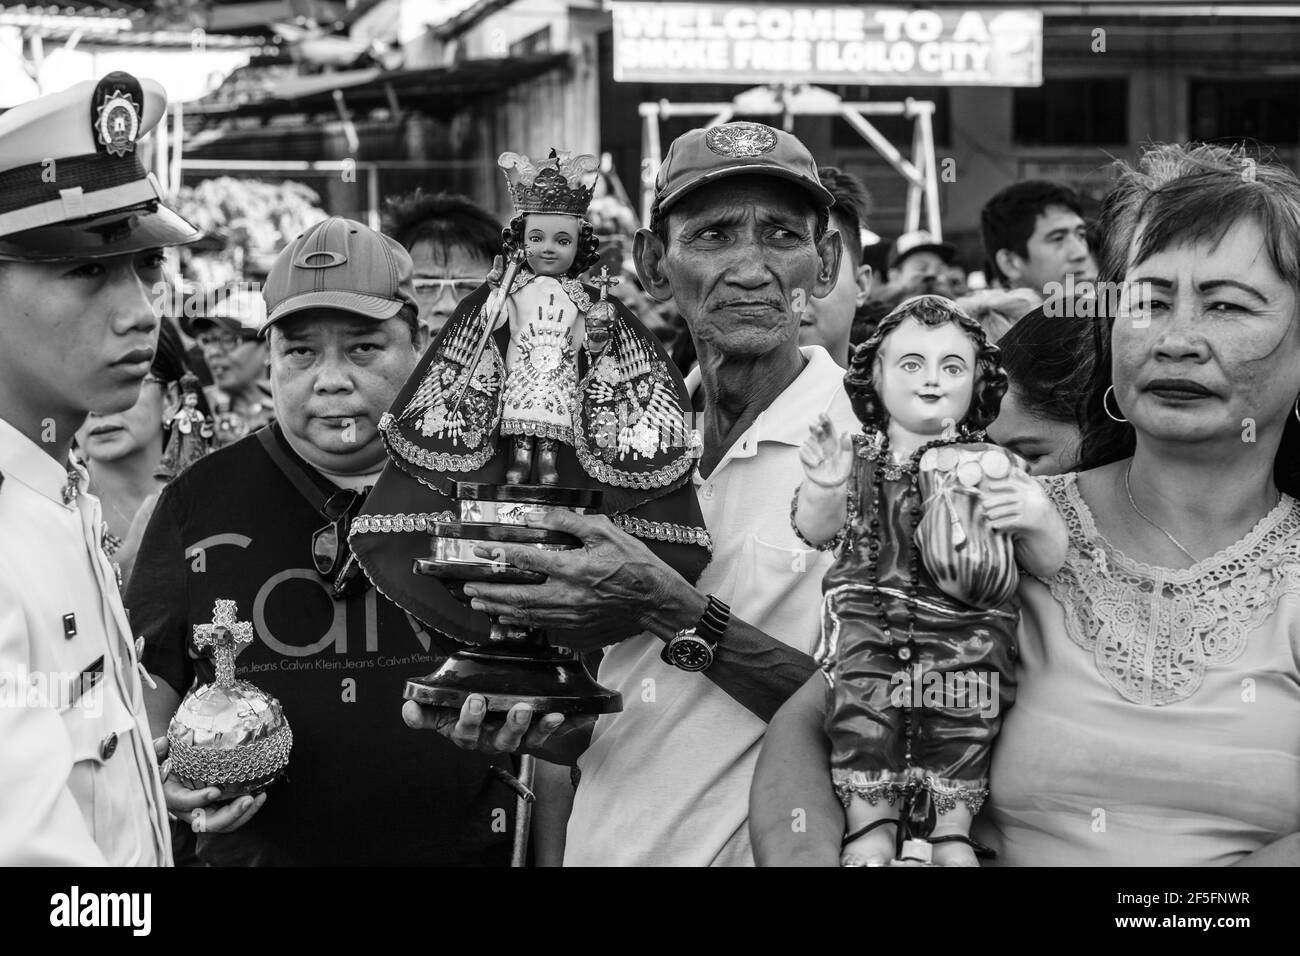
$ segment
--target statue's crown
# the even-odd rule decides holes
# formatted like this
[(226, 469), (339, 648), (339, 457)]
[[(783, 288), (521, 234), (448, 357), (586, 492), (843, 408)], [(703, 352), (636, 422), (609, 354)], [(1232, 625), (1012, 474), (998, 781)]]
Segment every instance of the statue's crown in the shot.
[(507, 179), (514, 209), (517, 214), (538, 213), (563, 214), (583, 217), (592, 200), (599, 163), (595, 156), (588, 154), (575, 155), (552, 148), (548, 158), (535, 162), (520, 154), (505, 151), (497, 160)]

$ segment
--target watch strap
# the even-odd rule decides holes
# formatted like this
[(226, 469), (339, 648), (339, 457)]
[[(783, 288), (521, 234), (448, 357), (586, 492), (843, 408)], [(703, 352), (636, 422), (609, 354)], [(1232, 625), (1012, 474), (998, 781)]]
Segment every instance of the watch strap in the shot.
[(697, 634), (716, 646), (722, 639), (729, 625), (731, 615), (729, 606), (713, 595), (709, 593), (707, 609), (695, 628)]

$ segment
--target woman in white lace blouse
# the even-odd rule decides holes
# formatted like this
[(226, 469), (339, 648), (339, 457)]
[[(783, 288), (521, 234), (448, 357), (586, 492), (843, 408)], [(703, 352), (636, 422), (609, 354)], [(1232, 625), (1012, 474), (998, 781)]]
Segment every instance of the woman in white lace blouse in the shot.
[[(1096, 363), (1097, 395), (1111, 421), (1087, 430), (1081, 471), (1043, 480), (1072, 530), (1067, 566), (1049, 581), (1023, 580), (1018, 695), (993, 753), (990, 800), (974, 831), (1010, 865), (1294, 865), (1300, 862), (1300, 502), (1300, 367), (1300, 181), (1287, 169), (1250, 163), (1224, 149), (1160, 147), (1145, 155), (1140, 170), (1125, 170), (1105, 210), (1106, 274), (1124, 277), (1124, 292), (1110, 329), (1109, 360)], [(815, 768), (824, 751), (815, 696), (805, 688), (772, 721), (751, 797), (751, 833), (759, 862), (837, 862), (842, 816)], [(790, 806), (807, 808), (808, 832), (790, 837)]]

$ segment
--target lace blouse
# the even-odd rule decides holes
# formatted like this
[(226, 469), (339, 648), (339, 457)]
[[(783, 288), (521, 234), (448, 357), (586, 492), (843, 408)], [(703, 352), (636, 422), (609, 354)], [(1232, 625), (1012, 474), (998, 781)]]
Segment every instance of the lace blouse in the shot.
[(1300, 828), (1300, 503), (1287, 496), (1235, 545), (1185, 570), (1158, 568), (1132, 560), (1103, 540), (1071, 474), (1041, 480), (1070, 527), (1070, 545), (1065, 567), (1046, 583), (1026, 576), (1022, 582), (1020, 690), (994, 749), (990, 801), (975, 830), (1002, 850), (1002, 863), (1012, 865), (1226, 865)]

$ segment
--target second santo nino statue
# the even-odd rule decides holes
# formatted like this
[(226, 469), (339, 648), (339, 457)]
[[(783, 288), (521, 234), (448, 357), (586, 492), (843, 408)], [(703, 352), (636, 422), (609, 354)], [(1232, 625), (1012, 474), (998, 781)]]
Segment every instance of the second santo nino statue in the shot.
[[(394, 424), (411, 432), (410, 441), (428, 453), (404, 455), (411, 462), (435, 471), (472, 472), (500, 453), (507, 463), (502, 479), (507, 485), (597, 483), (627, 488), (672, 486), (687, 473), (689, 441), (684, 426), (686, 403), (652, 336), (607, 290), (619, 280), (606, 276), (593, 280), (600, 292), (588, 291), (577, 278), (596, 258), (598, 243), (585, 214), (599, 166), (594, 156), (552, 152), (550, 158), (535, 161), (511, 151), (499, 156), (516, 214), (503, 233), (503, 251), (489, 276), (486, 298), (477, 292), (463, 301), (433, 347), (438, 360)], [(586, 479), (565, 469), (563, 461), (576, 455)]]
[(1064, 563), (1067, 541), (1065, 522), (1017, 456), (984, 440), (983, 430), (996, 416), (1008, 380), (981, 326), (945, 297), (925, 294), (901, 303), (855, 351), (845, 383), (864, 432), (840, 436), (825, 416), (814, 423), (800, 453), (806, 476), (796, 492), (791, 515), (796, 532), (811, 546), (837, 550), (837, 559), (824, 578), (821, 640), (816, 655), (828, 683), (827, 733), (831, 744), (831, 781), (846, 809), (847, 829), (841, 861), (846, 866), (890, 865), (901, 849), (904, 861), (978, 866), (969, 827), (987, 795), (991, 746), (1014, 699), (1019, 567), (1038, 577), (1052, 577)]

